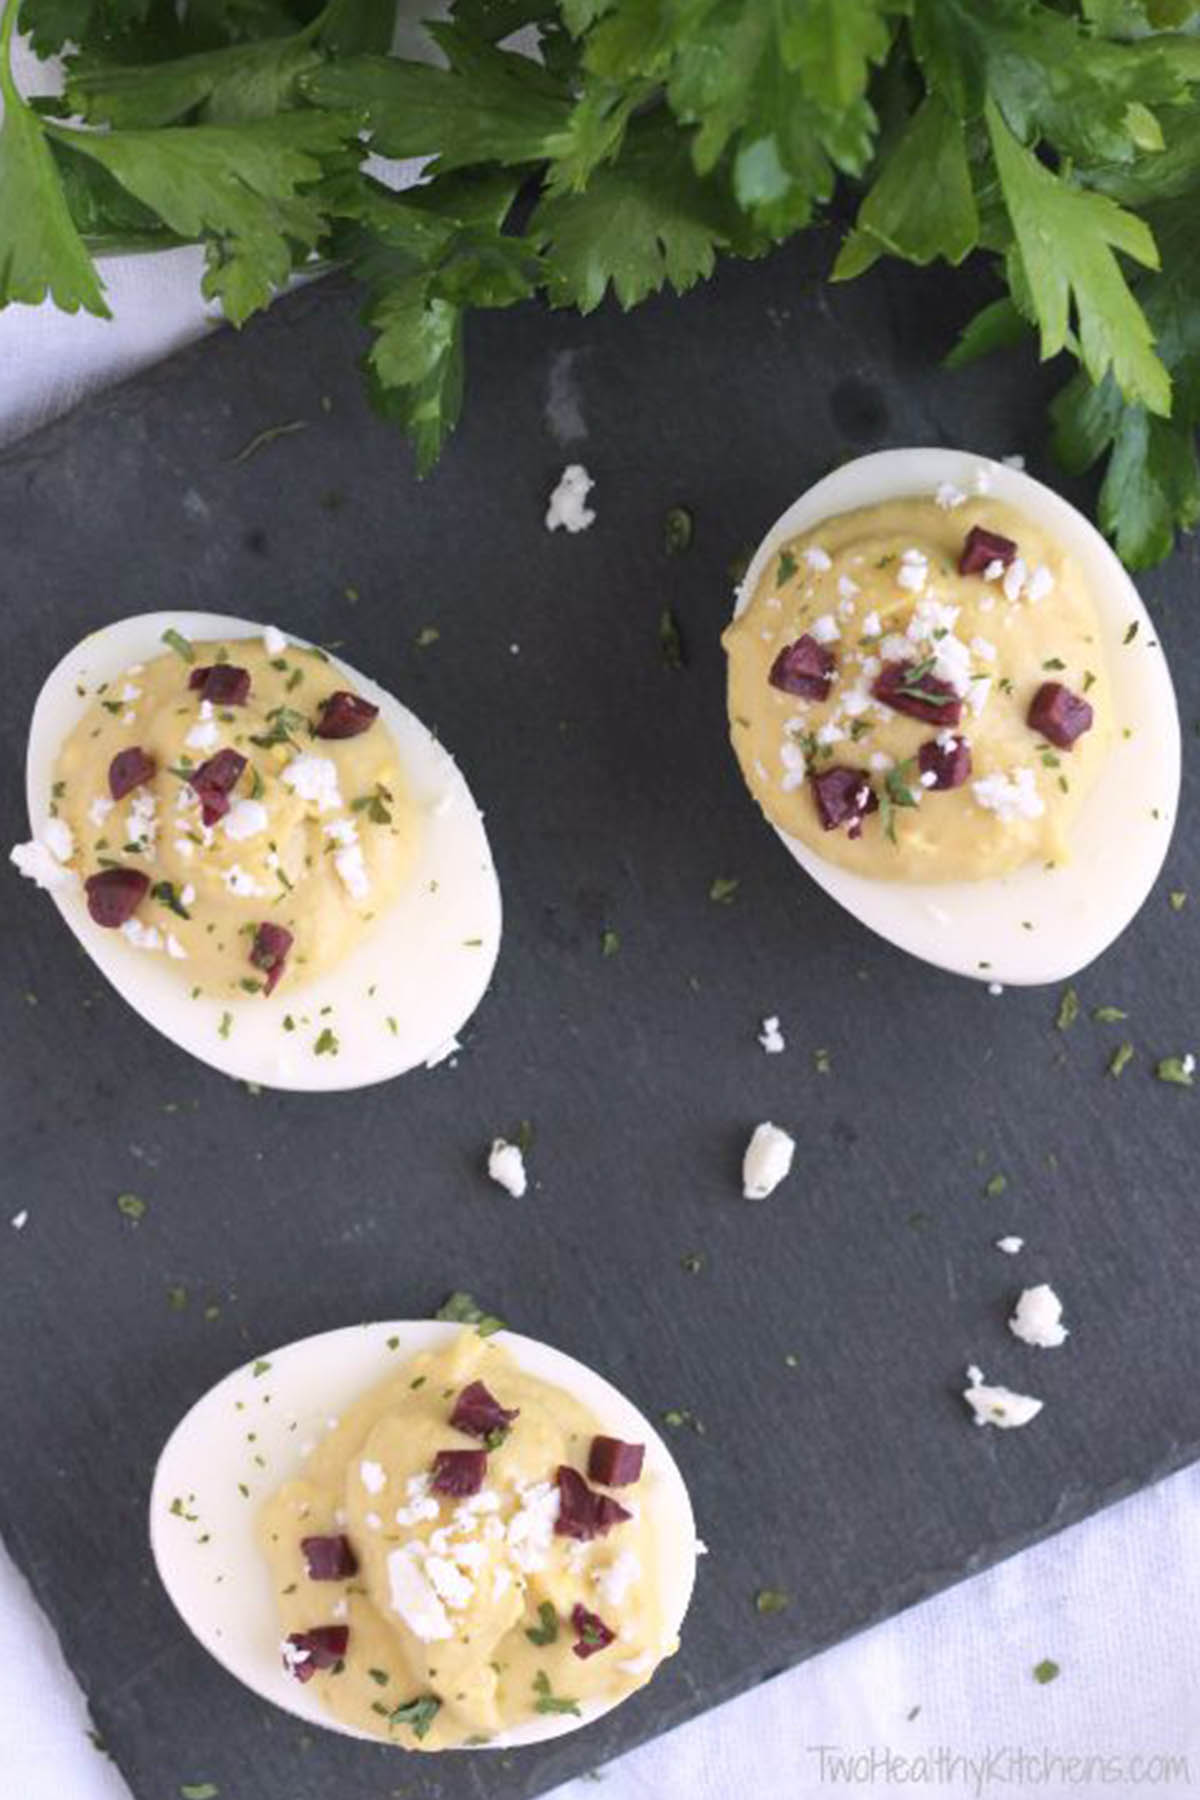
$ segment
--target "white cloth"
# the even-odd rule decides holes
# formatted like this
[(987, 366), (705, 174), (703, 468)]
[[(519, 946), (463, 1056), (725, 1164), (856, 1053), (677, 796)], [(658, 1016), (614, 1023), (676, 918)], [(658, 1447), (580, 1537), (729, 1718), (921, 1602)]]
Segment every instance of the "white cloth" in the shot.
[[(837, 1792), (996, 1796), (1018, 1785), (1013, 1756), (1026, 1755), (1025, 1784), (1047, 1800), (1187, 1791), (1200, 1770), (1200, 1467), (1185, 1472), (973, 1580), (844, 1644), (607, 1767), (602, 1788), (580, 1781), (557, 1791), (560, 1800), (726, 1800), (743, 1793), (757, 1800), (804, 1800)], [(103, 269), (114, 323), (16, 307), (0, 314), (0, 444), (70, 408), (87, 391), (146, 365), (208, 329), (198, 290), (199, 255), (188, 249), (162, 256), (111, 259)], [(124, 1781), (87, 1739), (85, 1707), (48, 1625), (4, 1551), (0, 1549), (0, 1774), (11, 1800), (129, 1800)], [(723, 1623), (732, 1644), (756, 1636), (769, 1651), (774, 1620), (757, 1616), (748, 1593)], [(1061, 1665), (1058, 1680), (1039, 1686), (1031, 1669), (1047, 1657)], [(927, 1781), (887, 1758), (929, 1757)], [(1174, 1757), (1187, 1763), (1187, 1773), (1153, 1764)], [(700, 1583), (719, 1578), (701, 1562)], [(1054, 1429), (1049, 1414), (1034, 1429)]]

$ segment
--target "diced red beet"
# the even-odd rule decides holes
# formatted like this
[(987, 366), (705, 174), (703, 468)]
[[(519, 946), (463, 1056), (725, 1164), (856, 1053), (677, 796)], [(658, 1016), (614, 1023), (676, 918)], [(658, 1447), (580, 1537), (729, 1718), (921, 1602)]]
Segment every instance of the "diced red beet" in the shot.
[(827, 697), (832, 683), (836, 660), (832, 653), (806, 632), (796, 641), (780, 650), (772, 665), (768, 678), (770, 684), (778, 689), (807, 699), (822, 700)]
[(617, 1439), (598, 1435), (593, 1438), (589, 1455), (588, 1472), (589, 1479), (610, 1487), (628, 1485), (638, 1482), (642, 1471), (645, 1449), (643, 1445), (626, 1443)]
[(250, 963), (265, 974), (264, 993), (270, 995), (282, 976), (293, 941), (293, 933), (276, 923), (262, 922), (257, 927), (250, 951)]
[(357, 736), (369, 729), (378, 714), (379, 707), (345, 690), (338, 690), (320, 703), (321, 718), (315, 727), (315, 736), (327, 739), (342, 739)]
[(576, 1603), (571, 1614), (571, 1624), (577, 1635), (577, 1640), (572, 1647), (575, 1655), (584, 1660), (609, 1646), (616, 1639), (616, 1633), (595, 1613), (588, 1610), (580, 1603)]
[(112, 758), (108, 773), (109, 792), (114, 801), (118, 801), (139, 786), (152, 779), (157, 771), (156, 759), (139, 747), (132, 747), (119, 752)]
[(479, 1492), (483, 1485), (487, 1464), (487, 1451), (482, 1450), (441, 1450), (436, 1453), (431, 1487), (433, 1491), (457, 1497), (468, 1497)]
[(349, 1627), (344, 1625), (317, 1626), (305, 1631), (291, 1634), (285, 1639), (289, 1654), (285, 1654), (284, 1667), (301, 1683), (309, 1681), (316, 1672), (335, 1668), (345, 1657), (349, 1639)]
[(1039, 687), (1030, 705), (1027, 721), (1031, 728), (1057, 747), (1069, 750), (1077, 739), (1090, 729), (1094, 721), (1093, 708), (1088, 701), (1057, 682), (1046, 682)]
[(878, 799), (864, 770), (837, 765), (810, 776), (818, 811), (824, 830), (833, 830), (844, 824), (848, 824), (848, 835), (854, 839), (861, 835), (863, 818), (878, 809)]
[(936, 777), (932, 783), (924, 784), (933, 790), (945, 791), (962, 786), (971, 775), (972, 763), (970, 747), (966, 739), (956, 735), (944, 744), (933, 738), (922, 745), (918, 752), (918, 767), (921, 775), (932, 774)]
[(905, 661), (885, 663), (870, 689), (874, 697), (897, 712), (931, 723), (945, 726), (956, 725), (961, 719), (963, 701), (949, 683), (935, 676), (923, 664)]
[(230, 664), (216, 664), (211, 666), (194, 669), (189, 676), (188, 688), (200, 691), (202, 698), (214, 704), (231, 706), (244, 704), (249, 695), (252, 680), (249, 671)]
[(556, 1481), (559, 1489), (560, 1507), (554, 1530), (556, 1534), (582, 1540), (588, 1540), (605, 1534), (612, 1526), (629, 1519), (632, 1515), (610, 1496), (600, 1494), (589, 1488), (579, 1472), (563, 1464), (556, 1471)]
[(225, 747), (187, 776), (189, 783), (201, 803), (203, 823), (207, 826), (213, 825), (230, 810), (229, 794), (247, 766), (247, 758), (233, 750)]
[(481, 1381), (475, 1381), (463, 1389), (457, 1397), (450, 1419), (451, 1426), (469, 1435), (483, 1439), (491, 1438), (495, 1433), (506, 1434), (512, 1423), (519, 1415), (519, 1409), (504, 1409)]
[(144, 873), (133, 868), (117, 867), (104, 870), (88, 878), (84, 883), (89, 914), (97, 925), (107, 928), (118, 928), (130, 919), (148, 890), (150, 878)]
[(301, 1539), (301, 1548), (309, 1578), (316, 1581), (337, 1581), (349, 1579), (357, 1573), (358, 1562), (348, 1538), (344, 1534), (325, 1536), (309, 1536)]
[(1017, 555), (1018, 545), (1012, 540), (975, 524), (968, 533), (959, 557), (958, 572), (963, 575), (980, 574), (992, 563), (998, 561), (1007, 568)]

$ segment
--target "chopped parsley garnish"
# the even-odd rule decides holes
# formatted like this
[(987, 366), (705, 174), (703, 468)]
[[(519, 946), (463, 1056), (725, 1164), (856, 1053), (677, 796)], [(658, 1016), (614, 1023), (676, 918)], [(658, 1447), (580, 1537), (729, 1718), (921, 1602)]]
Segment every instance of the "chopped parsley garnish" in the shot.
[(1085, 694), (1094, 686), (1096, 679), (1095, 674), (1090, 670), (1085, 670), (1083, 676), (1083, 691)]
[(266, 716), (271, 726), (270, 732), (250, 736), (250, 742), (258, 747), (267, 748), (289, 743), (293, 748), (298, 748), (294, 734), (306, 727), (308, 722), (304, 714), (283, 705), (270, 710)]
[(174, 628), (168, 628), (161, 635), (161, 641), (166, 644), (189, 665), (195, 663), (195, 651), (189, 640)]
[(1078, 1019), (1080, 1008), (1079, 997), (1074, 987), (1068, 987), (1063, 993), (1059, 1006), (1056, 1019), (1057, 1028), (1064, 1032), (1070, 1029)]
[(664, 548), (668, 555), (682, 554), (691, 546), (694, 533), (694, 520), (691, 511), (682, 504), (670, 508), (665, 515), (664, 524)]
[(701, 1419), (688, 1408), (672, 1408), (663, 1412), (661, 1416), (664, 1423), (674, 1429), (687, 1427), (699, 1436), (706, 1436), (707, 1428)]
[(601, 933), (601, 953), (604, 958), (608, 958), (617, 954), (620, 948), (620, 939), (618, 933), (609, 927)]
[(549, 1677), (544, 1670), (540, 1670), (535, 1677), (533, 1687), (536, 1694), (535, 1711), (540, 1714), (569, 1714), (577, 1717), (581, 1716), (578, 1702), (573, 1699), (557, 1697), (552, 1693)]
[(392, 815), (386, 804), (394, 799), (391, 791), (381, 783), (377, 783), (373, 792), (356, 797), (351, 803), (351, 810), (357, 812), (365, 812), (371, 822), (385, 825), (392, 823)]
[(775, 1615), (785, 1610), (790, 1603), (790, 1595), (780, 1590), (764, 1588), (757, 1591), (754, 1598), (755, 1609), (760, 1615), (767, 1616)]
[(1169, 904), (1172, 910), (1176, 912), (1182, 911), (1187, 901), (1188, 896), (1186, 890), (1171, 890), (1168, 896)]
[(314, 1044), (314, 1054), (319, 1056), (324, 1054), (337, 1055), (340, 1048), (339, 1041), (334, 1032), (328, 1027), (324, 1027)]
[(670, 670), (679, 670), (685, 666), (685, 654), (681, 635), (676, 617), (671, 606), (665, 605), (660, 612), (658, 627), (659, 646), (664, 665)]
[(797, 562), (790, 549), (784, 549), (779, 558), (776, 580), (777, 585), (783, 585), (794, 577), (798, 568)]
[(430, 625), (422, 628), (416, 635), (414, 641), (416, 648), (423, 649), (438, 641), (440, 634), (438, 627)]
[(1120, 1044), (1113, 1053), (1108, 1064), (1108, 1075), (1118, 1079), (1127, 1065), (1132, 1059), (1135, 1053), (1133, 1045), (1126, 1041)]
[(1008, 1185), (1007, 1178), (1001, 1173), (996, 1173), (986, 1183), (984, 1191), (986, 1196), (990, 1198), (996, 1198), (1006, 1192)]
[(438, 1320), (475, 1325), (479, 1336), (486, 1337), (507, 1328), (505, 1322), (497, 1316), (485, 1312), (470, 1293), (456, 1289), (433, 1315)]
[(878, 794), (883, 830), (890, 842), (896, 844), (895, 813), (896, 808), (914, 808), (919, 804), (909, 784), (911, 776), (917, 765), (915, 758), (908, 758), (886, 772), (882, 791)]
[(1101, 1023), (1113, 1023), (1125, 1020), (1127, 1016), (1125, 1010), (1112, 1006), (1098, 1006), (1092, 1010), (1092, 1019)]
[(263, 1359), (257, 1359), (252, 1368), (252, 1374), (254, 1378), (259, 1378), (270, 1370), (271, 1366), (270, 1361)]
[(217, 1800), (221, 1790), (214, 1784), (209, 1781), (199, 1783), (185, 1783), (180, 1786), (179, 1793), (182, 1800)]
[(559, 1635), (559, 1627), (557, 1611), (553, 1603), (545, 1600), (538, 1607), (539, 1626), (525, 1628), (525, 1636), (537, 1646), (546, 1646), (556, 1642)]
[(1156, 1064), (1155, 1073), (1157, 1079), (1169, 1084), (1191, 1087), (1195, 1085), (1193, 1059), (1174, 1057), (1163, 1058)]
[(152, 885), (150, 889), (150, 896), (164, 905), (182, 919), (189, 920), (191, 915), (182, 902), (178, 891), (172, 882), (164, 879)]
[(390, 1711), (383, 1709), (390, 1726), (409, 1725), (419, 1741), (426, 1737), (441, 1707), (442, 1701), (434, 1695), (426, 1695), (400, 1705)]
[(233, 1017), (231, 1013), (225, 1010), (222, 1014), (218, 1029), (218, 1035), (223, 1039), (228, 1039), (232, 1027)]
[(379, 1686), (387, 1685), (390, 1679), (389, 1673), (384, 1670), (376, 1668), (369, 1668), (367, 1671), (369, 1678)]
[(1060, 1674), (1060, 1666), (1053, 1660), (1049, 1658), (1043, 1658), (1032, 1670), (1034, 1680), (1041, 1685), (1045, 1685), (1055, 1680)]
[(186, 1310), (188, 1302), (188, 1291), (186, 1287), (181, 1285), (172, 1285), (167, 1288), (166, 1292), (169, 1309), (177, 1312)]
[(116, 701), (108, 700), (104, 700), (100, 703), (104, 709), (113, 715), (119, 714), (123, 708), (123, 703)]
[(684, 1272), (695, 1275), (701, 1272), (705, 1265), (705, 1259), (703, 1254), (698, 1252), (691, 1252), (681, 1256), (680, 1265)]
[(1128, 627), (1124, 635), (1123, 644), (1128, 645), (1132, 643), (1138, 632), (1139, 628), (1139, 621), (1134, 620)]
[(1066, 665), (1059, 657), (1053, 657), (1044, 661), (1042, 665), (1043, 670), (1050, 671), (1061, 671), (1065, 669)]
[(831, 1071), (831, 1055), (828, 1049), (823, 1047), (813, 1050), (813, 1061), (814, 1071), (819, 1075), (829, 1075)]
[(147, 1202), (135, 1194), (125, 1193), (118, 1196), (116, 1202), (117, 1207), (121, 1214), (136, 1223), (144, 1216), (147, 1209)]
[(716, 877), (710, 885), (709, 894), (710, 901), (720, 904), (731, 904), (740, 885), (740, 878), (734, 877)]

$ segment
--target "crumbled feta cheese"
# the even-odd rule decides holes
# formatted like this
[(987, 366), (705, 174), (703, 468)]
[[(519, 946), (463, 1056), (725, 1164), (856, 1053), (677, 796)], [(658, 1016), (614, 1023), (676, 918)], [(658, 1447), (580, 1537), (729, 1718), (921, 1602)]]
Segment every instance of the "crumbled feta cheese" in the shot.
[(452, 1557), (430, 1554), (425, 1558), (424, 1569), (427, 1578), (438, 1597), (446, 1607), (455, 1610), (466, 1608), (474, 1594), (475, 1584)]
[(488, 1159), (487, 1171), (491, 1179), (504, 1188), (513, 1196), (519, 1198), (525, 1195), (528, 1184), (523, 1155), (519, 1146), (498, 1137), (492, 1141)]
[(1014, 1235), (1007, 1235), (996, 1240), (994, 1248), (1007, 1255), (1016, 1255), (1024, 1248), (1024, 1239)]
[(140, 842), (148, 855), (153, 855), (158, 835), (157, 800), (154, 794), (144, 788), (139, 788), (133, 795), (125, 823), (126, 837), (131, 842)]
[(537, 1572), (543, 1568), (552, 1543), (554, 1526), (559, 1514), (560, 1498), (557, 1486), (548, 1482), (538, 1482), (521, 1489), (522, 1506), (508, 1522), (506, 1535), (509, 1552), (519, 1569), (526, 1574)]
[(1000, 559), (993, 559), (984, 566), (983, 577), (986, 582), (998, 581), (1005, 571), (1005, 563)]
[(966, 697), (973, 716), (978, 717), (982, 712), (987, 703), (991, 693), (993, 683), (991, 677), (977, 677), (972, 680)]
[(902, 553), (896, 575), (897, 584), (909, 591), (919, 594), (923, 592), (928, 578), (928, 562), (926, 556), (917, 547), (911, 547)]
[(841, 574), (837, 579), (836, 587), (839, 598), (844, 601), (853, 600), (861, 591), (859, 584), (847, 575)]
[(130, 944), (136, 948), (149, 951), (157, 951), (163, 948), (163, 939), (157, 927), (145, 925), (134, 916), (124, 922), (120, 928), (122, 934)]
[(214, 707), (209, 700), (201, 700), (198, 722), (191, 727), (185, 737), (185, 743), (187, 747), (207, 752), (214, 750), (219, 742), (220, 734), (219, 727), (214, 717)]
[(1019, 453), (1014, 453), (1004, 456), (1000, 459), (1004, 466), (1017, 471), (1023, 471), (1026, 466), (1025, 457)]
[(774, 1015), (763, 1019), (758, 1041), (767, 1054), (783, 1053), (786, 1047), (786, 1042), (782, 1033), (778, 1016)]
[(498, 1565), (493, 1572), (492, 1596), (493, 1602), (499, 1601), (508, 1590), (512, 1583), (512, 1575), (509, 1569), (502, 1565)]
[(1004, 988), (1002, 984), (996, 981), (993, 981), (988, 984), (988, 992), (991, 997), (1000, 997), (1004, 992)]
[(970, 650), (978, 659), (991, 662), (996, 660), (997, 654), (996, 646), (988, 639), (977, 635), (970, 640)]
[(1190, 1077), (1194, 1075), (1197, 1065), (1195, 1056), (1191, 1053), (1186, 1053), (1181, 1060), (1181, 1068), (1182, 1072), (1185, 1076)]
[(88, 813), (89, 822), (97, 827), (101, 827), (115, 804), (109, 795), (97, 795), (90, 803)]
[(874, 751), (869, 758), (869, 766), (873, 773), (886, 773), (896, 766), (894, 759), (886, 753), (879, 751)]
[(268, 829), (270, 821), (267, 809), (260, 801), (248, 798), (239, 798), (232, 806), (223, 821), (224, 833), (229, 840), (236, 842), (244, 841), (259, 835)]
[(1008, 565), (1004, 571), (1002, 584), (1005, 597), (1011, 602), (1017, 602), (1025, 583), (1028, 571), (1024, 559), (1018, 555)]
[(1018, 1394), (1004, 1387), (985, 1384), (982, 1372), (973, 1364), (967, 1371), (968, 1386), (963, 1391), (963, 1397), (974, 1413), (976, 1424), (982, 1426), (989, 1424), (1001, 1429), (1018, 1428), (1028, 1424), (1043, 1408), (1043, 1402), (1033, 1397)]
[(832, 560), (828, 554), (821, 546), (812, 545), (805, 548), (803, 555), (806, 566), (811, 570), (817, 573), (827, 571), (832, 565)]
[(593, 1572), (593, 1581), (605, 1601), (614, 1608), (620, 1608), (624, 1603), (630, 1591), (641, 1576), (641, 1565), (636, 1555), (627, 1548), (619, 1551), (609, 1566)]
[(406, 1485), (407, 1504), (396, 1511), (395, 1517), (396, 1523), (402, 1526), (410, 1526), (421, 1522), (438, 1518), (440, 1510), (438, 1499), (431, 1492), (430, 1477), (426, 1472), (409, 1478)]
[(382, 1529), (382, 1519), (378, 1514), (372, 1511), (367, 1511), (364, 1516), (364, 1520), (369, 1529), (374, 1531), (378, 1531)]
[(279, 657), (288, 649), (288, 641), (284, 633), (271, 624), (264, 628), (262, 639), (264, 650), (269, 657)]
[(1038, 564), (1029, 577), (1026, 587), (1026, 598), (1033, 603), (1038, 603), (1052, 591), (1055, 585), (1055, 579), (1049, 568), (1043, 564)]
[(965, 503), (968, 497), (965, 492), (950, 482), (942, 482), (937, 488), (935, 494), (935, 501), (939, 508), (949, 511), (958, 507)]
[(414, 1635), (426, 1643), (448, 1639), (455, 1631), (444, 1606), (419, 1563), (416, 1544), (411, 1544), (389, 1551), (387, 1560), (391, 1608)]
[(281, 780), (302, 799), (314, 805), (319, 813), (341, 809), (343, 804), (338, 784), (337, 766), (331, 759), (304, 752), (292, 760), (282, 771)]
[(1057, 1295), (1049, 1285), (1044, 1283), (1023, 1290), (1018, 1299), (1015, 1310), (1009, 1320), (1009, 1329), (1025, 1343), (1038, 1347), (1059, 1347), (1066, 1339), (1069, 1330), (1061, 1323), (1062, 1305)]
[(931, 769), (921, 773), (918, 778), (919, 785), (923, 788), (931, 788), (937, 785), (938, 775), (936, 770)]
[(294, 1672), (298, 1667), (302, 1667), (311, 1658), (311, 1652), (307, 1649), (294, 1644), (289, 1639), (284, 1639), (279, 1647), (284, 1667), (290, 1672)]
[(181, 904), (186, 908), (194, 903), (196, 896), (196, 888), (190, 883), (186, 883), (182, 889), (179, 896)]
[(795, 1141), (789, 1134), (768, 1121), (763, 1121), (755, 1128), (743, 1159), (743, 1192), (745, 1198), (758, 1200), (768, 1197), (786, 1177), (791, 1169), (795, 1147)]
[(168, 956), (176, 960), (187, 960), (188, 953), (174, 932), (168, 931), (166, 937), (165, 943)]
[(22, 1210), (13, 1215), (10, 1221), (12, 1228), (18, 1231), (23, 1230), (28, 1221), (29, 1215), (27, 1208)]
[(252, 897), (264, 894), (267, 890), (262, 886), (247, 872), (243, 870), (239, 864), (235, 864), (223, 872), (222, 879), (229, 892), (238, 897)]
[(972, 783), (972, 790), (978, 805), (995, 813), (1003, 823), (1036, 819), (1043, 815), (1045, 806), (1037, 790), (1034, 772), (1027, 768), (1017, 768), (1008, 776), (999, 770)]
[(65, 821), (57, 817), (49, 817), (42, 828), (41, 839), (59, 863), (65, 863), (69, 861), (74, 851), (74, 839), (70, 828)]
[(348, 1603), (345, 1598), (341, 1598), (331, 1606), (331, 1617), (336, 1621), (343, 1621), (348, 1615)]
[(809, 628), (810, 635), (819, 643), (825, 644), (840, 639), (840, 627), (832, 614), (826, 613), (815, 619)]
[(127, 682), (123, 688), (119, 697), (122, 702), (129, 703), (137, 702), (142, 696), (142, 690), (135, 685)]
[(30, 842), (13, 846), (10, 852), (10, 859), (24, 877), (35, 882), (40, 889), (50, 890), (62, 887), (75, 881), (74, 872), (60, 864), (43, 842), (32, 840)]
[(978, 464), (974, 472), (972, 486), (976, 495), (986, 495), (991, 491), (992, 483), (991, 472), (985, 464)]
[(816, 743), (823, 747), (827, 747), (846, 739), (847, 733), (836, 719), (831, 719), (821, 726), (816, 733)]
[(545, 519), (546, 530), (553, 531), (562, 526), (571, 535), (589, 528), (596, 518), (595, 512), (586, 505), (587, 494), (596, 485), (582, 464), (570, 464), (564, 468), (563, 474), (550, 496)]
[(379, 1463), (364, 1458), (360, 1463), (359, 1474), (362, 1485), (372, 1496), (381, 1493), (387, 1482), (386, 1472)]

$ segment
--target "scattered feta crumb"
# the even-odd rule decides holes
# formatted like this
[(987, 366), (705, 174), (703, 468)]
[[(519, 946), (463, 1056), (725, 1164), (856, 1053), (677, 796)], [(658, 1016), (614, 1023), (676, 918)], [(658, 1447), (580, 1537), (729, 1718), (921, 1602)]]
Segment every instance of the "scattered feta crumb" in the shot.
[(176, 960), (187, 960), (188, 953), (176, 935), (168, 930), (165, 941), (165, 945), (168, 956)]
[(1033, 1346), (1047, 1348), (1060, 1346), (1069, 1334), (1067, 1328), (1061, 1323), (1062, 1305), (1057, 1295), (1049, 1285), (1043, 1283), (1022, 1291), (1009, 1322), (1010, 1331), (1024, 1342)]
[(233, 864), (229, 869), (223, 872), (222, 879), (228, 891), (238, 897), (253, 897), (261, 895), (267, 891), (249, 873), (243, 870), (239, 864)]
[(882, 625), (879, 613), (873, 610), (866, 615), (862, 622), (862, 629), (864, 637), (879, 637), (882, 632)]
[(391, 1608), (416, 1637), (426, 1643), (452, 1638), (455, 1629), (448, 1618), (445, 1608), (418, 1561), (418, 1546), (414, 1543), (389, 1551), (387, 1561)]
[(155, 926), (147, 926), (135, 917), (130, 917), (120, 927), (121, 933), (130, 944), (136, 948), (149, 951), (157, 951), (163, 948), (163, 938)]
[(223, 821), (224, 833), (229, 840), (236, 842), (244, 841), (256, 836), (267, 830), (270, 822), (267, 809), (260, 801), (248, 798), (239, 798), (232, 806)]
[(832, 560), (829, 555), (821, 546), (812, 545), (805, 548), (803, 555), (806, 566), (814, 572), (826, 572), (832, 565)]
[(74, 851), (74, 840), (70, 827), (61, 818), (51, 817), (46, 820), (41, 833), (41, 840), (59, 863), (65, 863), (69, 861)]
[(861, 591), (859, 584), (847, 575), (843, 574), (837, 578), (837, 591), (840, 599), (844, 601), (853, 600)]
[(1003, 984), (997, 981), (993, 981), (988, 984), (988, 992), (991, 997), (1000, 997), (1004, 992)]
[(970, 641), (969, 647), (973, 655), (982, 660), (992, 662), (996, 660), (997, 652), (995, 644), (981, 636), (975, 636)]
[(894, 758), (884, 752), (876, 751), (869, 756), (869, 766), (874, 773), (885, 773), (891, 770), (895, 765)]
[(359, 1472), (361, 1482), (368, 1493), (375, 1495), (381, 1492), (386, 1484), (386, 1473), (381, 1464), (364, 1458), (360, 1463)]
[(795, 1147), (795, 1141), (787, 1132), (765, 1120), (755, 1128), (743, 1159), (743, 1192), (745, 1198), (758, 1200), (768, 1197), (788, 1175), (792, 1166)]
[(284, 633), (271, 624), (264, 628), (262, 639), (264, 650), (269, 657), (277, 657), (285, 653), (288, 647), (288, 641)]
[(968, 497), (965, 492), (952, 483), (943, 481), (937, 488), (935, 494), (935, 500), (940, 509), (949, 511), (955, 509), (965, 503)]
[(96, 827), (101, 827), (115, 804), (109, 795), (97, 795), (90, 803), (88, 813), (89, 822)]
[(963, 1391), (963, 1398), (973, 1411), (977, 1426), (992, 1425), (1002, 1430), (1026, 1426), (1043, 1408), (1043, 1402), (1033, 1397), (1018, 1394), (1004, 1387), (986, 1384), (979, 1368), (973, 1365), (967, 1369), (968, 1386)]
[(585, 467), (580, 464), (570, 464), (565, 467), (558, 483), (551, 493), (545, 518), (546, 530), (553, 531), (562, 526), (571, 535), (587, 529), (595, 522), (595, 512), (586, 505), (587, 496), (595, 484)]
[(809, 628), (810, 635), (819, 643), (824, 644), (840, 639), (840, 627), (832, 614), (826, 613), (815, 619)]
[(977, 804), (987, 810), (994, 812), (1003, 823), (1010, 823), (1020, 820), (1031, 820), (1041, 817), (1045, 811), (1044, 803), (1038, 792), (1033, 771), (1027, 768), (1017, 768), (1008, 776), (999, 771), (972, 782), (972, 790)]
[(1003, 465), (1017, 471), (1023, 471), (1026, 466), (1025, 457), (1018, 452), (1004, 456), (1000, 459)]
[(767, 1054), (783, 1053), (786, 1047), (786, 1042), (781, 1030), (779, 1017), (773, 1015), (763, 1019), (758, 1041)]
[(922, 552), (914, 547), (903, 551), (896, 575), (897, 584), (909, 591), (919, 594), (923, 592), (928, 578), (928, 561)]
[(343, 803), (339, 788), (336, 764), (330, 759), (306, 753), (295, 757), (282, 771), (281, 780), (302, 799), (313, 804), (319, 813), (341, 808)]
[(492, 1143), (488, 1158), (487, 1171), (491, 1179), (504, 1188), (513, 1196), (519, 1198), (526, 1194), (528, 1185), (523, 1155), (519, 1146), (498, 1137)]
[(992, 582), (996, 581), (1004, 574), (1006, 565), (1001, 559), (997, 558), (987, 562), (983, 571), (983, 577), (985, 581)]
[(10, 852), (10, 859), (17, 868), (21, 875), (33, 881), (40, 889), (51, 890), (70, 884), (76, 879), (74, 873), (59, 862), (43, 842), (36, 840), (13, 846)]
[(1017, 555), (1008, 565), (1003, 574), (1002, 585), (1005, 596), (1010, 602), (1017, 602), (1027, 579), (1027, 566), (1023, 558)]
[(985, 464), (978, 464), (975, 470), (972, 485), (975, 493), (980, 496), (988, 494), (991, 490), (992, 484), (991, 472)]
[(994, 1247), (1006, 1255), (1018, 1255), (1024, 1247), (1024, 1239), (1014, 1235), (1007, 1235), (996, 1240)]
[(1055, 577), (1046, 565), (1038, 564), (1029, 577), (1026, 587), (1026, 598), (1033, 603), (1041, 602), (1055, 587)]
[(28, 1221), (29, 1215), (27, 1208), (22, 1210), (13, 1215), (10, 1222), (13, 1229), (19, 1231), (23, 1230)]

